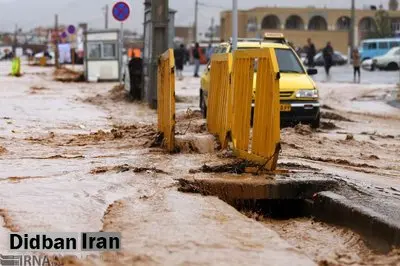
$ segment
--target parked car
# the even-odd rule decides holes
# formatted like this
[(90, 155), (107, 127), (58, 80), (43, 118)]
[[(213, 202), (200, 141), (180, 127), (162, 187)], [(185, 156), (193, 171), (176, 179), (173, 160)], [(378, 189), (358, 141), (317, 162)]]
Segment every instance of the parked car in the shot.
[[(343, 65), (347, 64), (348, 60), (347, 56), (346, 56), (341, 53), (337, 51), (335, 51), (333, 57), (333, 65)], [(314, 61), (317, 66), (323, 66), (324, 64), (324, 59), (321, 51), (314, 57)]]
[(385, 54), (386, 55), (374, 57), (372, 61), (373, 61), (373, 65), (377, 68), (381, 70), (398, 70), (400, 65), (400, 47), (394, 47)]
[(367, 39), (362, 41), (359, 49), (361, 57), (361, 61), (374, 58), (375, 57), (384, 55), (391, 49), (400, 45), (400, 38), (396, 37), (398, 38), (391, 38), (371, 39)]
[(361, 66), (364, 70), (373, 71), (375, 70), (375, 66), (372, 59), (366, 59), (368, 60), (364, 60), (361, 64)]

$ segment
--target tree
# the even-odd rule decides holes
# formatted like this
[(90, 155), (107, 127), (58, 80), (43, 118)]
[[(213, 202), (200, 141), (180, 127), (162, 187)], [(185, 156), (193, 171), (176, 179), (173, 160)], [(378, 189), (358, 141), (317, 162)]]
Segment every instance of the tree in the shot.
[(389, 10), (394, 11), (396, 11), (398, 9), (399, 5), (399, 4), (398, 0), (390, 0), (389, 3)]
[(384, 10), (378, 10), (375, 15), (376, 28), (376, 32), (371, 32), (368, 34), (370, 38), (385, 38), (392, 37), (393, 33), (392, 32), (390, 17), (388, 12)]

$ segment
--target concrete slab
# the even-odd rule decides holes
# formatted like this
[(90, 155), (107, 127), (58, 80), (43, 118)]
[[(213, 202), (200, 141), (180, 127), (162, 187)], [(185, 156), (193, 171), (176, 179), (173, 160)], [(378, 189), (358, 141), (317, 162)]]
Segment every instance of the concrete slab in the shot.
[(179, 180), (181, 186), (181, 190), (193, 190), (202, 194), (216, 196), (229, 203), (235, 200), (262, 199), (302, 199), (311, 198), (314, 193), (335, 189), (337, 185), (337, 181), (321, 177), (316, 177), (312, 175), (306, 176), (300, 174), (289, 177), (277, 176), (278, 177), (266, 176), (254, 176), (249, 174), (245, 175), (213, 174), (199, 174), (194, 177), (190, 176)]

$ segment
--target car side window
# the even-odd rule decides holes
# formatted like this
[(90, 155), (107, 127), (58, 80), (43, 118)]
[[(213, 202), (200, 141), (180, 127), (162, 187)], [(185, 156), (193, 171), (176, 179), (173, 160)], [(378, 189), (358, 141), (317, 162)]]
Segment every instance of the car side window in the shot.
[(377, 43), (368, 43), (368, 49), (371, 50), (377, 49)]
[(383, 42), (379, 43), (379, 49), (388, 49), (388, 43), (386, 42)]

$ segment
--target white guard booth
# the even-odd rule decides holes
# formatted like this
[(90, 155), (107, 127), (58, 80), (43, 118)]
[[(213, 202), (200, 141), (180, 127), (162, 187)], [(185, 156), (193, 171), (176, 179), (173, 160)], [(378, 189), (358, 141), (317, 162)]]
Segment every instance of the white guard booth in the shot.
[(85, 42), (84, 46), (85, 52), (85, 77), (87, 81), (117, 81), (120, 79), (122, 58), (120, 48), (120, 30), (102, 30), (100, 31), (87, 31), (85, 34)]

